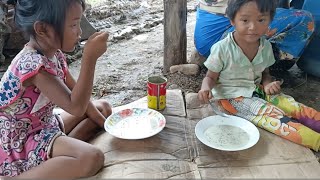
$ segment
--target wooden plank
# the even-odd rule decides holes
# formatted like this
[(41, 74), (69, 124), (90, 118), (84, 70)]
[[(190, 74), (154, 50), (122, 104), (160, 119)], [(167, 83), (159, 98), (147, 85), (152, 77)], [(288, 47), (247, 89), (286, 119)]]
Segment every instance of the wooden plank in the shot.
[(316, 162), (299, 162), (301, 163), (285, 164), (277, 164), (271, 165), (255, 166), (233, 167), (227, 167), (205, 168), (199, 168), (200, 174), (203, 179), (231, 179), (235, 178), (239, 179), (267, 179), (285, 179), (283, 178), (294, 179), (298, 178), (301, 179), (318, 179), (320, 175), (319, 166)]
[(89, 179), (93, 180), (98, 179), (96, 180), (107, 179), (200, 179), (200, 175), (198, 171), (196, 166), (191, 162), (180, 160), (140, 160), (138, 161), (127, 161), (119, 163), (116, 163), (103, 169), (94, 177)]
[[(198, 121), (190, 120), (190, 136), (193, 134), (194, 138), (189, 140), (196, 142), (188, 142), (188, 144), (194, 145), (194, 149), (197, 151), (194, 160), (197, 163), (198, 167), (213, 168), (225, 167), (260, 166), (278, 165), (285, 164), (296, 164), (308, 162), (318, 162), (315, 156), (310, 149), (294, 143), (282, 138), (264, 130), (259, 128), (260, 136), (258, 143), (254, 146), (248, 149), (240, 151), (222, 151), (211, 148), (207, 146), (202, 143), (195, 137), (194, 128), (197, 122)], [(316, 167), (320, 172), (320, 164)]]
[(164, 73), (169, 72), (171, 65), (186, 64), (186, 49), (187, 44), (186, 31), (187, 7), (187, 0), (164, 0), (164, 58), (163, 69)]
[[(158, 179), (178, 179), (239, 178), (261, 179), (262, 178), (298, 178), (303, 179), (320, 177), (320, 166), (316, 158), (310, 149), (304, 147), (293, 143), (277, 136), (264, 130), (260, 129), (260, 141), (254, 146), (245, 150), (233, 152), (222, 151), (213, 149), (204, 145), (196, 138), (194, 130), (196, 123), (201, 119), (194, 119), (190, 120), (185, 117), (178, 116), (165, 115), (167, 122), (166, 127), (158, 134), (149, 138), (138, 140), (127, 140), (116, 138), (105, 132), (96, 137), (91, 143), (103, 151), (106, 158), (104, 167), (93, 179), (115, 178)], [(144, 98), (131, 103), (136, 107), (145, 107), (147, 103)], [(182, 101), (181, 96), (174, 98), (170, 95), (167, 102)], [(173, 104), (169, 103), (167, 108), (171, 108)], [(168, 94), (176, 94), (169, 90)]]

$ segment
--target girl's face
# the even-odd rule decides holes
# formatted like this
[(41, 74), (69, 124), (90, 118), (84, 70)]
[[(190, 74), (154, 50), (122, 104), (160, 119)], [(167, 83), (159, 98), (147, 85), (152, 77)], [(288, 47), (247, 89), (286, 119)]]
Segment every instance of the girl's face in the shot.
[(235, 27), (236, 31), (234, 34), (237, 38), (238, 39), (246, 43), (255, 43), (259, 42), (260, 37), (264, 35), (267, 32), (270, 21), (270, 12), (262, 13), (259, 10), (255, 1), (251, 1), (241, 6), (241, 7), (236, 14), (234, 20), (231, 21), (231, 24)]
[(63, 41), (61, 49), (62, 50), (66, 52), (70, 52), (74, 51), (75, 47), (78, 43), (81, 38), (82, 31), (80, 25), (80, 23), (83, 11), (82, 7), (80, 3), (76, 3), (72, 4), (67, 12), (66, 17), (64, 28)]

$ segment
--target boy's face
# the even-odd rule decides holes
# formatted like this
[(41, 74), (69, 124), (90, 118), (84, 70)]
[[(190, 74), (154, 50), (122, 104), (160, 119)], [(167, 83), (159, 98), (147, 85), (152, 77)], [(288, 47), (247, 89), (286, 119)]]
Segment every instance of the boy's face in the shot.
[(238, 11), (235, 16), (234, 20), (231, 20), (231, 24), (235, 27), (236, 30), (235, 35), (243, 41), (247, 43), (255, 43), (260, 40), (258, 39), (262, 36), (267, 32), (270, 21), (270, 14), (269, 12), (265, 13), (261, 13), (258, 8), (256, 2), (252, 1), (243, 5)]
[(64, 31), (64, 36), (63, 43), (61, 49), (66, 52), (72, 52), (79, 41), (82, 33), (82, 31), (80, 27), (80, 23), (83, 11), (82, 6), (78, 3), (74, 3), (67, 12), (66, 17)]

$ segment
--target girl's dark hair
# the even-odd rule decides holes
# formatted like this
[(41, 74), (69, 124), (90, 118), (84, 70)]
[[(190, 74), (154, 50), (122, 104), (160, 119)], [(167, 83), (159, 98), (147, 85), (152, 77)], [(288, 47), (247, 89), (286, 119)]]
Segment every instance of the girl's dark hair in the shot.
[(229, 0), (228, 3), (228, 5), (226, 11), (226, 15), (230, 18), (228, 19), (234, 20), (236, 14), (240, 8), (242, 6), (247, 3), (252, 1), (257, 3), (258, 8), (261, 13), (270, 12), (270, 16), (271, 20), (272, 20), (275, 14), (276, 9), (278, 2), (278, 0)]
[(52, 26), (62, 42), (63, 38), (64, 25), (66, 16), (66, 12), (69, 10), (70, 6), (74, 3), (80, 3), (85, 10), (85, 0), (16, 0), (15, 13), (14, 19), (17, 26), (19, 28), (28, 35), (35, 37), (35, 33), (33, 25), (36, 21), (40, 21), (52, 25)]

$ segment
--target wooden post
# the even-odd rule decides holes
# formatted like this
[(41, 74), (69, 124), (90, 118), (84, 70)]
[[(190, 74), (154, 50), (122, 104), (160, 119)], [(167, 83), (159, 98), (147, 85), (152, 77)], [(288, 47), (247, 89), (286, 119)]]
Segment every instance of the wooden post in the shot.
[(187, 44), (186, 31), (187, 9), (187, 0), (164, 0), (164, 61), (163, 66), (164, 73), (169, 73), (171, 65), (186, 64), (186, 54)]

